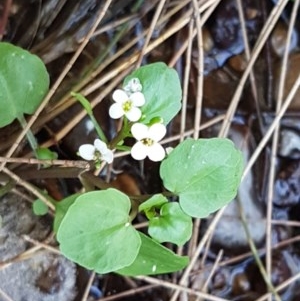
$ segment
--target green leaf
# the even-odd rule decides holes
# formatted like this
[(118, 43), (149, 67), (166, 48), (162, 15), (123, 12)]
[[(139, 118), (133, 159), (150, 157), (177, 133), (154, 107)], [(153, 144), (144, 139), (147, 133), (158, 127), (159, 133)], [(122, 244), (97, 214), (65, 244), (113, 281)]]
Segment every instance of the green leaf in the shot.
[(77, 193), (67, 197), (60, 201), (54, 203), (55, 207), (55, 215), (53, 225), (53, 229), (54, 233), (57, 233), (61, 222), (63, 219), (69, 208), (81, 194), (82, 193)]
[[(36, 155), (37, 159), (42, 160), (54, 160), (58, 158), (58, 156), (56, 152), (53, 152), (47, 148), (37, 148), (36, 151)], [(52, 166), (49, 164), (43, 164), (43, 168), (44, 167), (46, 168)]]
[(125, 78), (124, 87), (130, 79), (135, 78), (139, 79), (143, 87), (142, 92), (145, 96), (146, 102), (141, 108), (144, 118), (140, 122), (147, 124), (154, 118), (162, 118), (165, 125), (169, 123), (177, 114), (181, 107), (182, 92), (179, 78), (177, 73), (174, 69), (170, 68), (165, 64), (161, 62), (158, 62), (141, 67)]
[(133, 263), (129, 266), (124, 268), (117, 271), (117, 273), (124, 275), (132, 276), (145, 275), (153, 275), (158, 274), (169, 273), (181, 270), (186, 267), (189, 261), (188, 257), (184, 256), (179, 256), (174, 253), (170, 250), (159, 244), (147, 236), (139, 232), (142, 243), (138, 255)]
[(58, 158), (58, 156), (56, 152), (53, 152), (47, 148), (38, 148), (36, 151), (37, 155), (37, 159), (42, 160), (54, 160)]
[(168, 202), (167, 198), (165, 197), (161, 194), (158, 194), (154, 195), (146, 201), (142, 203), (139, 207), (139, 212), (144, 211), (148, 219), (149, 219), (153, 218), (156, 214), (155, 209), (160, 209), (162, 205)]
[(155, 217), (150, 220), (149, 225), (148, 231), (149, 235), (160, 243), (165, 242), (170, 242), (176, 244), (180, 246), (187, 242), (190, 238), (192, 233), (192, 220), (190, 216), (183, 212), (180, 206), (176, 201), (171, 203), (167, 203), (162, 206), (160, 210), (160, 216)]
[(86, 111), (88, 115), (92, 115), (93, 114), (92, 107), (90, 103), (82, 94), (74, 92), (71, 92), (71, 96), (75, 97), (81, 104), (83, 106)]
[(141, 240), (138, 233), (130, 223), (129, 211), (131, 206), (129, 198), (126, 195), (115, 189), (108, 189), (108, 190), (88, 192), (78, 197), (74, 203), (70, 207), (62, 221), (58, 230), (57, 237), (60, 244), (60, 250), (69, 259), (88, 269), (94, 270), (98, 273), (106, 273), (114, 271), (130, 265), (136, 258), (140, 248)]
[(43, 62), (36, 56), (21, 48), (5, 42), (1, 42), (0, 45), (0, 127), (10, 124), (15, 119), (24, 114), (31, 114), (35, 112), (49, 88), (49, 76)]
[(48, 206), (43, 202), (39, 199), (37, 199), (37, 200), (33, 202), (32, 206), (34, 214), (39, 216), (42, 215), (46, 215), (48, 212)]
[(161, 194), (156, 194), (144, 202), (139, 206), (139, 211), (146, 211), (153, 208), (153, 207), (157, 208), (161, 208), (162, 205), (168, 202), (167, 198)]
[(160, 169), (160, 174), (165, 187), (172, 192), (178, 195), (180, 204), (184, 212), (191, 216), (200, 218), (208, 216), (211, 213), (219, 209), (228, 203), (236, 196), (238, 187), (240, 183), (243, 166), (243, 161), (241, 152), (236, 149), (232, 141), (222, 138), (214, 138), (210, 139), (201, 139), (197, 140), (189, 139), (178, 145), (162, 163)]

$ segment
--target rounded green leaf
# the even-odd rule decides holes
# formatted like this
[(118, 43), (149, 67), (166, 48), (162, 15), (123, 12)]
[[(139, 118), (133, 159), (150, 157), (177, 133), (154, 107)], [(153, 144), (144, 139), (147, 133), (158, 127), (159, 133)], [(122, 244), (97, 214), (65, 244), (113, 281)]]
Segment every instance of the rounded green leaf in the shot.
[(213, 138), (211, 139), (200, 139), (196, 140), (190, 139), (186, 140), (177, 146), (162, 163), (160, 169), (160, 174), (165, 187), (179, 196), (179, 202), (184, 212), (191, 216), (200, 218), (208, 216), (211, 213), (219, 209), (228, 203), (236, 196), (238, 187), (240, 183), (243, 166), (243, 161), (241, 152), (235, 148), (233, 142), (228, 139), (222, 138)]
[(43, 99), (49, 88), (49, 76), (43, 62), (36, 56), (21, 48), (5, 42), (1, 42), (0, 45), (0, 127), (10, 124), (15, 119), (24, 114), (33, 114)]
[(165, 125), (169, 123), (169, 121), (175, 117), (179, 111), (181, 107), (182, 92), (179, 77), (175, 69), (169, 67), (165, 64), (161, 62), (150, 64), (139, 68), (127, 77), (124, 82), (124, 87), (131, 78), (138, 78), (142, 85), (142, 92), (145, 96), (146, 102), (141, 108), (144, 118), (140, 121), (146, 124), (150, 122), (154, 118), (162, 118)]
[(38, 199), (34, 201), (32, 205), (33, 210), (34, 214), (39, 216), (40, 215), (46, 215), (48, 212), (48, 206), (43, 202), (39, 199)]
[(165, 242), (170, 242), (176, 244), (180, 246), (187, 242), (190, 238), (192, 233), (192, 220), (190, 216), (183, 212), (180, 206), (177, 202), (171, 202), (163, 205), (160, 210), (160, 215), (155, 217), (150, 220), (149, 225), (148, 231), (149, 235), (160, 243)]
[(57, 233), (60, 225), (69, 208), (81, 194), (80, 193), (76, 193), (76, 194), (71, 195), (59, 201), (54, 203), (55, 207), (55, 215), (53, 225), (53, 229), (54, 233)]
[(181, 270), (186, 267), (189, 261), (188, 257), (184, 256), (179, 256), (174, 253), (170, 250), (166, 248), (140, 232), (139, 232), (141, 239), (141, 246), (138, 255), (133, 263), (129, 266), (117, 271), (117, 273), (124, 275), (132, 276), (145, 275), (153, 275), (158, 274), (169, 273)]
[(115, 189), (110, 189), (102, 191), (94, 191), (83, 194), (77, 198), (73, 205), (71, 205), (62, 221), (58, 230), (57, 237), (60, 244), (60, 250), (69, 259), (88, 269), (94, 270), (98, 273), (106, 273), (114, 271), (130, 265), (136, 258), (140, 248), (141, 242), (139, 234), (129, 222), (130, 200), (126, 195)]
[(47, 148), (38, 148), (36, 151), (37, 155), (37, 159), (42, 160), (54, 160), (58, 158), (58, 156), (56, 152), (53, 152)]

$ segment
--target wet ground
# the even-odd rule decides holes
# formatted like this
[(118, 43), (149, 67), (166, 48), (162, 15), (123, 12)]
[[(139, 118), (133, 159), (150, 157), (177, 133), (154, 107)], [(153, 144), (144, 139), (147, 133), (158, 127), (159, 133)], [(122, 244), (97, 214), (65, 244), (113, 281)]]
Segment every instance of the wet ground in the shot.
[[(246, 166), (254, 152), (262, 150), (242, 182), (237, 199), (224, 210), (189, 277), (188, 288), (210, 294), (202, 298), (182, 292), (177, 300), (268, 300), (261, 298), (268, 290), (258, 264), (259, 258), (268, 268), (271, 281), (274, 287), (286, 284), (275, 300), (292, 301), (300, 300), (300, 246), (299, 242), (300, 180), (300, 93), (299, 86), (291, 104), (280, 120), (278, 141), (272, 149), (272, 138), (261, 148), (261, 143), (280, 110), (278, 92), (282, 82), (281, 75), (287, 67), (281, 100), (286, 98), (300, 73), (300, 54), (299, 49), (300, 15), (297, 11), (293, 24), (294, 8), (300, 1), (269, 1), (243, 0), (200, 1), (202, 32), (201, 49), (197, 40), (196, 20), (193, 13), (193, 1), (165, 1), (147, 48), (146, 35), (161, 1), (115, 1), (111, 3), (95, 33), (32, 127), (40, 144), (57, 152), (60, 159), (77, 160), (76, 152), (81, 144), (88, 143), (96, 137), (96, 133), (79, 105), (68, 96), (71, 90), (81, 91), (91, 102), (97, 119), (109, 138), (117, 132), (118, 124), (109, 119), (107, 111), (111, 101), (111, 91), (120, 86), (124, 77), (134, 69), (139, 61), (143, 64), (162, 61), (177, 69), (182, 82), (186, 81), (183, 112), (169, 125), (167, 145), (175, 146), (180, 138), (192, 136), (195, 129), (195, 109), (200, 88), (203, 84), (200, 137), (215, 137), (223, 130), (222, 121), (233, 116), (228, 135), (243, 152)], [(148, 300), (171, 300), (174, 293), (166, 283), (180, 283), (181, 272), (158, 277), (160, 284), (150, 279), (132, 279), (114, 275), (95, 275), (70, 263), (57, 254), (55, 239), (51, 238), (51, 216), (36, 219), (28, 209), (33, 197), (20, 186), (12, 187), (13, 192), (3, 198), (0, 208), (2, 218), (0, 280), (0, 300)], [(0, 4), (0, 35), (2, 39), (31, 50), (44, 60), (54, 84), (98, 17), (107, 1), (33, 0), (29, 2), (4, 0)], [(101, 177), (128, 194), (153, 193), (160, 191), (161, 185), (158, 175), (158, 164), (149, 161), (139, 164), (126, 154), (121, 154), (115, 159), (113, 169), (104, 169)], [(57, 201), (79, 190), (78, 169), (62, 170), (56, 167), (45, 170), (26, 164), (6, 165), (23, 179), (46, 190)], [(196, 245), (204, 239), (216, 217), (212, 216), (195, 224), (194, 242), (186, 245), (182, 252), (193, 255)], [(0, 150), (3, 157), (16, 139), (20, 129), (15, 123), (0, 130)], [(259, 52), (247, 81), (243, 84), (241, 80), (249, 65), (248, 50), (252, 58)], [(13, 157), (25, 157), (30, 150), (26, 142), (22, 142)], [(20, 280), (27, 263), (34, 269), (26, 281)], [(287, 63), (282, 65), (290, 25), (291, 31)], [(269, 38), (264, 42), (260, 33), (272, 27)], [(280, 6), (285, 7), (275, 20), (274, 13)], [(26, 258), (24, 250), (39, 247), (38, 251), (33, 250)], [(192, 29), (195, 34), (190, 53), (187, 47), (192, 39)], [(238, 99), (237, 107), (232, 112), (232, 101)], [(3, 185), (9, 180), (3, 173), (1, 179)], [(23, 198), (16, 198), (16, 191), (23, 193)], [(11, 241), (16, 241), (17, 248), (10, 246)], [(31, 240), (23, 241), (25, 233)], [(274, 21), (265, 27), (272, 17)], [(67, 295), (56, 295), (63, 291)], [(186, 74), (188, 65), (190, 72)]]

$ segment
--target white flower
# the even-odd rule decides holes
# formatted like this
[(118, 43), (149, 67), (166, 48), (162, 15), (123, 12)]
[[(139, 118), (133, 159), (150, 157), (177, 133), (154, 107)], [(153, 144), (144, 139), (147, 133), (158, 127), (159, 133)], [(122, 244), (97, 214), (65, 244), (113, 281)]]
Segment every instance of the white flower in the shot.
[(94, 144), (85, 144), (80, 146), (79, 149), (79, 154), (83, 159), (88, 160), (93, 160), (97, 162), (101, 161), (105, 161), (108, 163), (112, 163), (113, 159), (113, 152), (107, 147), (106, 143), (105, 143), (99, 139), (95, 139)]
[(159, 123), (154, 124), (149, 127), (143, 124), (139, 123), (132, 124), (131, 130), (133, 137), (138, 140), (133, 146), (131, 150), (131, 154), (134, 159), (139, 160), (143, 160), (148, 156), (150, 160), (155, 161), (159, 161), (163, 160), (166, 154), (164, 149), (158, 142), (165, 136), (166, 132), (166, 128), (163, 124)]
[(112, 97), (115, 102), (116, 103), (112, 104), (109, 110), (109, 114), (111, 118), (116, 119), (117, 119), (125, 115), (128, 119), (129, 120), (134, 122), (135, 121), (139, 120), (142, 114), (140, 109), (137, 107), (140, 107), (145, 104), (145, 98), (142, 92), (135, 92), (129, 95), (124, 91), (120, 89), (116, 89), (113, 94)]
[(132, 78), (127, 84), (124, 88), (125, 91), (130, 94), (136, 92), (141, 92), (142, 90), (142, 86), (139, 79), (137, 78)]

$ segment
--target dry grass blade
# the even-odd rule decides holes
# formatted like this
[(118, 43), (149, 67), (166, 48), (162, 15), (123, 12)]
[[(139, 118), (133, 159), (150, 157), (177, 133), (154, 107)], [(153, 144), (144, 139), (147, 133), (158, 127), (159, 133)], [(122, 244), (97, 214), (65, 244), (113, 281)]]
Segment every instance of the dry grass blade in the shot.
[[(298, 280), (299, 278), (300, 280), (300, 273), (298, 273), (282, 283), (277, 287), (276, 286), (276, 291), (280, 292), (282, 290), (288, 286), (292, 283)], [(270, 295), (271, 294), (266, 294), (256, 300), (254, 301), (263, 301), (267, 299)]]
[(202, 291), (207, 291), (207, 290), (209, 283), (211, 280), (215, 272), (219, 266), (219, 264), (222, 258), (223, 254), (223, 250), (220, 250), (214, 263), (212, 267), (211, 271), (204, 284), (202, 288)]
[(53, 247), (46, 243), (40, 242), (33, 239), (26, 235), (24, 235), (23, 238), (27, 241), (42, 249), (43, 248), (55, 254), (61, 255), (61, 253), (57, 248)]
[(186, 120), (187, 106), (188, 90), (190, 74), (191, 64), (191, 54), (192, 50), (193, 36), (194, 20), (192, 19), (189, 25), (188, 46), (187, 45), (186, 56), (185, 54), (186, 60), (184, 73), (183, 86), (183, 92), (182, 107), (181, 112), (180, 133), (180, 141), (184, 141), (184, 134), (186, 127)]
[(201, 122), (202, 105), (203, 97), (203, 88), (204, 66), (204, 58), (203, 41), (201, 21), (200, 16), (198, 4), (196, 0), (193, 0), (194, 16), (196, 25), (197, 39), (197, 46), (198, 54), (197, 65), (198, 69), (197, 84), (196, 105), (195, 107), (194, 128), (194, 139), (198, 139), (199, 137), (199, 130)]
[(184, 292), (189, 294), (193, 296), (198, 296), (196, 297), (204, 298), (209, 301), (231, 301), (229, 300), (213, 296), (212, 295), (196, 291), (197, 290), (190, 289), (186, 287), (175, 284), (165, 281), (150, 277), (144, 276), (139, 276), (141, 277), (136, 277), (136, 279), (143, 280), (149, 283), (156, 284), (157, 284), (163, 287), (168, 288), (175, 289), (180, 292)]
[(90, 276), (87, 284), (82, 298), (81, 301), (86, 301), (88, 298), (89, 292), (95, 277), (95, 272), (92, 272)]
[(142, 60), (152, 35), (156, 25), (164, 7), (166, 0), (161, 0), (159, 2), (154, 15), (151, 22), (144, 44), (141, 50), (137, 61), (135, 66), (136, 68), (140, 67)]
[(18, 184), (22, 186), (30, 192), (32, 193), (39, 199), (43, 202), (53, 211), (55, 211), (55, 206), (41, 193), (31, 184), (23, 180), (18, 176), (5, 167), (3, 167), (3, 171), (10, 177)]
[(128, 290), (124, 292), (118, 293), (111, 296), (104, 297), (97, 300), (98, 301), (110, 301), (117, 300), (123, 297), (127, 297), (141, 293), (159, 286), (160, 285), (154, 284), (149, 284), (151, 285), (146, 285), (139, 288), (135, 288)]
[(43, 160), (32, 158), (12, 158), (0, 157), (0, 162), (15, 163), (22, 163), (32, 165), (30, 164), (37, 165), (43, 165), (43, 164), (51, 166), (55, 166), (56, 165), (66, 167), (76, 167), (89, 170), (90, 166), (89, 162), (77, 160), (79, 161), (63, 160)]
[(4, 301), (15, 301), (9, 297), (5, 292), (0, 289), (0, 294), (3, 298)]

